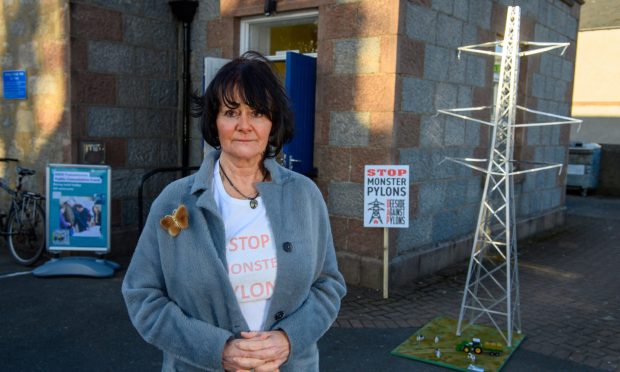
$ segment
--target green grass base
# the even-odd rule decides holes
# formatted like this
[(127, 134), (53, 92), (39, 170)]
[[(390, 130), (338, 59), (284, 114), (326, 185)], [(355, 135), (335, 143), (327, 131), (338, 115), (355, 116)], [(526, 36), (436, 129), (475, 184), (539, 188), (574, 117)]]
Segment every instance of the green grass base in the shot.
[[(415, 333), (391, 352), (392, 355), (407, 358), (461, 371), (468, 371), (467, 367), (471, 364), (484, 369), (484, 371), (500, 371), (513, 353), (518, 347), (525, 337), (524, 334), (513, 333), (513, 347), (507, 347), (502, 337), (495, 328), (482, 325), (471, 325), (462, 331), (462, 336), (456, 336), (457, 320), (438, 316)], [(475, 354), (476, 362), (469, 361), (467, 353), (456, 350), (456, 345), (463, 341), (471, 341), (473, 338), (479, 338), (482, 343), (489, 342), (497, 342), (503, 344), (504, 352), (498, 356), (492, 356), (487, 353)], [(435, 354), (436, 349), (440, 349), (441, 355), (438, 359)], [(421, 341), (417, 341), (418, 334), (426, 337)], [(437, 344), (434, 340), (436, 336), (440, 337)]]

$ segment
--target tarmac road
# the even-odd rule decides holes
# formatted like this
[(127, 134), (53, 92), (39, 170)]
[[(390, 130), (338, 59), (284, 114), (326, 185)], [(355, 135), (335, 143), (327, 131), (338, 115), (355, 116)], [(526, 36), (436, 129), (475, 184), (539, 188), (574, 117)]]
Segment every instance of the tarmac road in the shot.
[[(0, 244), (0, 371), (156, 371), (160, 369), (161, 353), (143, 341), (130, 324), (120, 292), (123, 271), (118, 271), (114, 277), (106, 279), (72, 277), (41, 279), (28, 274), (18, 275), (26, 270), (12, 262), (4, 241)], [(367, 328), (333, 327), (320, 341), (321, 371), (444, 371), (447, 369), (389, 355), (390, 351), (411, 335), (418, 327)], [(617, 370), (617, 365), (601, 363), (602, 370), (546, 353), (521, 347), (513, 354), (504, 371), (586, 371)], [(608, 201), (590, 198), (568, 199), (569, 212), (606, 220), (619, 219), (620, 203), (617, 199)], [(545, 245), (553, 245), (553, 239), (561, 239), (553, 236), (545, 240)], [(119, 262), (125, 267), (127, 262)]]

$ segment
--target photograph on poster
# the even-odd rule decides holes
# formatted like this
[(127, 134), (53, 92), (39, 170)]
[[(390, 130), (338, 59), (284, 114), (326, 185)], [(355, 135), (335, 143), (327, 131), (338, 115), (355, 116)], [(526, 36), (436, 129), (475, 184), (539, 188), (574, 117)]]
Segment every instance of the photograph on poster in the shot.
[(47, 198), (46, 209), (48, 216), (47, 234), (48, 250), (52, 251), (59, 250), (109, 251), (110, 227), (110, 170), (108, 166), (91, 165), (49, 164), (47, 168)]
[(102, 238), (101, 226), (102, 214), (102, 207), (105, 203), (105, 194), (96, 193), (91, 196), (69, 196), (63, 195), (59, 200), (59, 207), (58, 211), (59, 221), (59, 226), (53, 233), (52, 239), (55, 244), (64, 245), (69, 245), (71, 237)]

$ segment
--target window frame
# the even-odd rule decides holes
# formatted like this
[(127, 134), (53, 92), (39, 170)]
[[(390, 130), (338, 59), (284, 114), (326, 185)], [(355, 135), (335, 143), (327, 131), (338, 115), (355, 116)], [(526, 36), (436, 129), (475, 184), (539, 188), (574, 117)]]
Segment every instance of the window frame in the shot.
[[(299, 19), (304, 18), (315, 17), (318, 21), (319, 14), (319, 10), (306, 10), (304, 11), (293, 12), (266, 17), (261, 15), (261, 16), (246, 17), (240, 20), (240, 36), (239, 51), (240, 55), (249, 50), (250, 31), (252, 26), (257, 25), (273, 23), (274, 24), (279, 22)], [(275, 55), (264, 56), (271, 61), (284, 61), (286, 58), (286, 53), (279, 53)], [(317, 53), (302, 53), (308, 56), (317, 57)]]

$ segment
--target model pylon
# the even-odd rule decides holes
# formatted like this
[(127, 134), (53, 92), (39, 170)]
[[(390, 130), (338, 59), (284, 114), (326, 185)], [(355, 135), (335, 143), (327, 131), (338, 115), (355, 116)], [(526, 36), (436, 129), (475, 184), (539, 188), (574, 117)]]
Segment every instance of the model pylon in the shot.
[[(483, 172), (486, 176), (466, 282), (459, 314), (456, 333), (460, 336), (463, 329), (483, 317), (496, 327), (508, 346), (512, 346), (513, 331), (521, 333), (519, 282), (513, 176), (519, 174), (557, 168), (561, 171), (562, 164), (519, 162), (513, 159), (514, 139), (515, 128), (536, 126), (581, 123), (580, 120), (542, 112), (517, 105), (519, 58), (563, 47), (562, 54), (569, 44), (563, 43), (519, 42), (520, 20), (520, 7), (508, 7), (504, 40), (457, 48), (460, 51), (501, 57), (501, 61), (496, 98), (494, 106), (437, 110), (441, 113), (491, 126), (493, 131), (488, 159), (467, 159), (445, 158)], [(552, 117), (554, 121), (515, 124), (516, 109), (539, 116)], [(461, 113), (477, 111), (491, 108), (492, 120), (486, 121), (469, 117)], [(518, 163), (535, 167), (527, 169), (522, 166), (514, 167)], [(525, 44), (528, 50), (520, 51)]]

